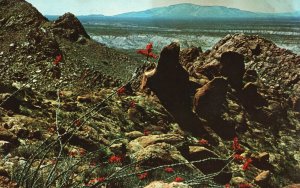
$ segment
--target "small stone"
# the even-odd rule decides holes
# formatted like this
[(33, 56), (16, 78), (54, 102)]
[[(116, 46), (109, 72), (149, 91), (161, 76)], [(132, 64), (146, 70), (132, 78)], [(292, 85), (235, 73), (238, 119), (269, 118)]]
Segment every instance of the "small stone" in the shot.
[(11, 117), (15, 114), (14, 113), (12, 110), (8, 110), (7, 113), (8, 116)]
[(89, 96), (78, 96), (77, 99), (78, 102), (83, 103), (88, 103), (92, 102), (92, 98)]
[(9, 152), (11, 147), (12, 146), (10, 142), (6, 141), (0, 140), (0, 151)]
[(261, 187), (265, 187), (268, 182), (268, 181), (270, 177), (270, 171), (264, 171), (262, 172), (256, 176), (254, 180), (256, 184), (260, 185)]
[(270, 168), (270, 165), (269, 160), (270, 154), (266, 152), (262, 152), (257, 155), (252, 154), (251, 157), (251, 158), (253, 161), (253, 165), (258, 168), (261, 169), (266, 170)]
[(18, 142), (19, 144), (17, 137), (11, 132), (1, 127), (0, 128), (0, 140), (2, 140), (17, 144)]
[(270, 156), (269, 153), (265, 152), (262, 152), (261, 154), (260, 152), (258, 156), (260, 161), (268, 161)]
[(134, 139), (138, 138), (142, 136), (144, 136), (144, 134), (142, 132), (138, 131), (131, 131), (133, 132), (125, 133), (125, 136), (129, 138), (130, 139)]
[(233, 185), (245, 184), (248, 183), (244, 178), (240, 177), (233, 177), (231, 181)]
[(115, 154), (118, 155), (122, 155), (126, 153), (126, 147), (123, 143), (119, 143), (117, 144), (113, 144), (110, 146), (110, 150)]
[(6, 169), (2, 167), (0, 167), (0, 176), (8, 177), (9, 179), (10, 176)]
[(16, 132), (18, 138), (20, 138), (24, 139), (28, 137), (30, 132), (29, 130), (21, 128), (21, 129), (18, 130), (17, 133)]
[(300, 97), (296, 97), (292, 99), (293, 110), (298, 111), (296, 112), (300, 112)]

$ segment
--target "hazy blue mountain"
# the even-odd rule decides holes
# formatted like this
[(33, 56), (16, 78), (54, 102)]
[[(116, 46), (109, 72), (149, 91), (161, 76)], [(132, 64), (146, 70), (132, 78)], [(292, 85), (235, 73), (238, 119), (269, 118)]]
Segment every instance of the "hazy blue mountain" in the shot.
[(204, 6), (187, 3), (171, 5), (169, 6), (150, 9), (144, 11), (134, 12), (130, 12), (117, 15), (114, 17), (125, 18), (165, 18), (180, 19), (184, 19), (188, 18), (188, 19), (211, 18), (243, 18), (264, 17), (271, 17), (275, 16), (288, 17), (288, 16), (295, 17), (300, 15), (299, 12), (289, 13), (272, 14), (264, 13), (258, 13), (247, 11), (242, 10), (234, 8), (230, 8), (222, 6)]

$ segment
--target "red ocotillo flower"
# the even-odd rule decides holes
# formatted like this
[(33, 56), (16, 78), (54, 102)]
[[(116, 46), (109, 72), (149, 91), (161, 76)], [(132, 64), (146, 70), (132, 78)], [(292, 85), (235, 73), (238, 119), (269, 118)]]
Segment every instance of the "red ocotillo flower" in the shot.
[(247, 159), (243, 165), (243, 170), (246, 171), (244, 170), (249, 170), (250, 169), (249, 165), (252, 163), (252, 159), (248, 158), (250, 159)]
[(121, 157), (114, 155), (110, 157), (109, 160), (110, 163), (120, 163), (122, 159)]
[(233, 146), (232, 144), (233, 149), (235, 152), (239, 152), (243, 151), (243, 149), (240, 145), (237, 137), (235, 137), (233, 141)]
[(60, 61), (62, 60), (62, 55), (60, 54), (58, 55), (57, 55), (54, 62), (53, 61), (53, 65), (58, 66)]
[(184, 180), (184, 178), (180, 177), (176, 177), (175, 180), (175, 182), (183, 182)]
[(146, 49), (140, 49), (136, 51), (138, 53), (143, 55), (147, 57), (147, 60), (150, 58), (148, 57), (156, 59), (157, 58), (157, 54), (156, 56), (152, 51), (153, 47), (153, 43), (149, 43), (146, 45)]
[(141, 174), (140, 175), (139, 173), (138, 178), (141, 180), (145, 179), (148, 175), (148, 173), (146, 172)]
[(170, 167), (167, 167), (163, 170), (168, 173), (173, 173), (174, 171), (174, 169)]
[(237, 161), (241, 161), (245, 158), (239, 154), (234, 154), (233, 158)]
[(127, 89), (123, 86), (117, 89), (117, 93), (119, 96), (125, 94), (126, 90)]
[(200, 139), (198, 142), (200, 143), (198, 144), (204, 145), (208, 145), (208, 141), (204, 139)]
[(131, 108), (136, 108), (136, 104), (135, 101), (131, 100), (133, 101), (130, 101), (129, 106)]

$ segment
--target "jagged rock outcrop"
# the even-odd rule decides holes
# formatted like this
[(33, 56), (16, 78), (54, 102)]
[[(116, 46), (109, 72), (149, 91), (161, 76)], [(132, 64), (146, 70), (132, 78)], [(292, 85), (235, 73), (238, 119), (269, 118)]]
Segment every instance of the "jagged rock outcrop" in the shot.
[[(300, 70), (300, 56), (288, 50), (279, 47), (272, 42), (259, 36), (250, 36), (242, 34), (237, 34), (233, 35), (228, 35), (221, 40), (207, 53), (200, 54), (194, 61), (194, 66), (188, 68), (190, 74), (200, 78), (203, 74), (212, 80), (214, 76), (219, 76), (218, 67), (222, 54), (232, 51), (240, 54), (244, 56), (246, 74), (250, 70), (255, 71), (259, 77), (259, 82), (263, 85), (264, 89), (276, 96), (283, 96), (287, 101), (289, 97), (294, 98), (300, 91), (300, 78), (299, 74)], [(248, 79), (246, 75), (244, 82)]]
[(59, 35), (69, 40), (73, 41), (77, 41), (80, 37), (81, 36), (88, 38), (90, 38), (88, 34), (86, 32), (84, 28), (78, 19), (71, 13), (67, 13), (57, 19), (53, 24), (53, 28), (52, 30), (54, 33)]
[(189, 80), (189, 76), (186, 70), (180, 65), (179, 60), (179, 53), (180, 49), (179, 44), (175, 43), (171, 43), (170, 45), (165, 47), (161, 52), (157, 67), (155, 69), (145, 72), (142, 82), (145, 86), (151, 89), (157, 96), (161, 102), (165, 107), (174, 117), (184, 130), (191, 131), (196, 134), (204, 134), (205, 132), (197, 116), (192, 112), (191, 101), (191, 93), (193, 93), (192, 88), (192, 84)]

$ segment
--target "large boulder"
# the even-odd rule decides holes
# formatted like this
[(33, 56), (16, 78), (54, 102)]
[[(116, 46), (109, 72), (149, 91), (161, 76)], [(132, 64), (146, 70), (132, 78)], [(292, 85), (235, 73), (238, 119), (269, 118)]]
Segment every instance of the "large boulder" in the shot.
[(248, 106), (246, 107), (253, 106), (262, 106), (267, 105), (267, 101), (258, 93), (258, 88), (256, 84), (251, 82), (249, 82), (243, 87), (242, 92), (242, 97), (244, 105)]
[(244, 56), (240, 54), (235, 52), (229, 51), (230, 52), (226, 52), (221, 55), (220, 64), (220, 72), (222, 76), (227, 77), (228, 80), (231, 86), (236, 89), (241, 89), (242, 87), (243, 76), (245, 72)]
[(130, 142), (128, 147), (130, 152), (133, 153), (134, 153), (150, 145), (158, 143), (162, 143), (162, 142), (174, 145), (183, 145), (183, 144), (185, 141), (184, 137), (180, 135), (176, 134), (163, 134), (159, 135), (153, 135), (143, 136), (136, 139)]
[(228, 90), (228, 85), (227, 81), (223, 78), (221, 77), (217, 77), (212, 80), (202, 87), (198, 89), (195, 95), (193, 108), (196, 113), (202, 117), (206, 118), (207, 119), (213, 119), (220, 116), (221, 111), (223, 103), (225, 102), (227, 90)]
[[(169, 144), (165, 143), (157, 143), (148, 146), (138, 151), (132, 155), (131, 156), (135, 161), (139, 162), (139, 166), (142, 167), (155, 167), (163, 165), (169, 165), (177, 163), (186, 163), (188, 162), (175, 147)], [(192, 168), (194, 168), (190, 165), (183, 165), (183, 167)]]
[(190, 146), (189, 149), (189, 158), (188, 156), (189, 161), (196, 161), (203, 160), (202, 162), (198, 162), (193, 164), (204, 174), (208, 174), (219, 173), (212, 177), (215, 181), (221, 184), (225, 184), (230, 181), (232, 177), (232, 173), (228, 172), (228, 168), (224, 169), (224, 171), (221, 170), (226, 166), (226, 161), (222, 160), (217, 154), (210, 150), (204, 147), (198, 146)]
[(179, 56), (180, 48), (178, 43), (172, 43), (164, 48), (161, 52), (157, 67), (156, 68), (145, 73), (143, 77), (142, 85), (149, 88), (155, 93), (165, 108), (172, 114), (175, 119), (179, 124), (183, 130), (192, 132), (196, 134), (204, 134), (206, 133), (196, 115), (192, 112), (191, 105), (191, 95), (193, 95), (194, 91), (191, 91), (193, 87), (191, 86), (193, 85), (189, 80), (189, 75), (187, 71), (183, 68), (179, 62)]

